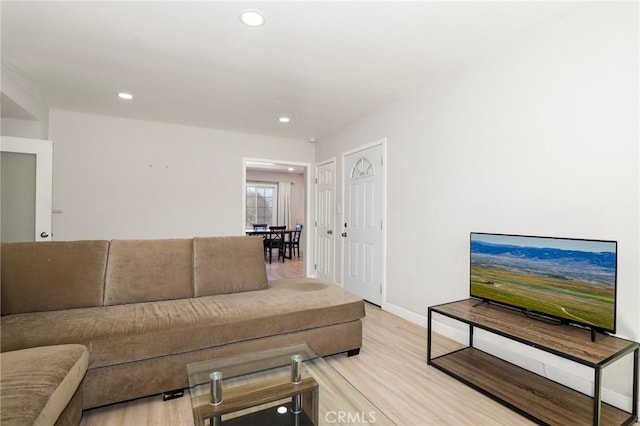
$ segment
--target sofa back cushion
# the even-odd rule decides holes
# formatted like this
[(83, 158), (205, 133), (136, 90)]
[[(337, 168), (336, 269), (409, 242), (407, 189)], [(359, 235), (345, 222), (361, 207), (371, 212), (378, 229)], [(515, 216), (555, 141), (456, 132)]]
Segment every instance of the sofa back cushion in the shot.
[(103, 298), (104, 280), (109, 241), (56, 241), (45, 242), (3, 243), (1, 249), (1, 310), (3, 315), (76, 308), (101, 306)]
[(264, 260), (263, 239), (259, 237), (237, 236), (239, 237), (222, 237), (194, 238), (194, 289), (196, 297), (265, 289), (269, 287)]
[(189, 239), (166, 239), (162, 240), (111, 240), (105, 282), (105, 290), (104, 305), (112, 305), (186, 298), (193, 297), (193, 241)]

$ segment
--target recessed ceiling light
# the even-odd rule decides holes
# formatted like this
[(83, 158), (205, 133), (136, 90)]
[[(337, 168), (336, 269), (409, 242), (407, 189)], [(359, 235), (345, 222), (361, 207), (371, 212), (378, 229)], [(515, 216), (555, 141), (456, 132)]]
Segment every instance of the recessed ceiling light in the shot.
[(119, 94), (118, 92), (118, 97), (120, 97), (122, 99), (129, 100), (133, 99), (133, 95), (124, 92), (120, 92)]
[(241, 12), (240, 18), (243, 23), (248, 26), (254, 27), (261, 26), (265, 20), (263, 15), (259, 11), (255, 10), (245, 10)]
[(288, 117), (280, 117), (279, 120), (281, 123), (288, 123), (290, 122), (290, 118)]
[(288, 170), (289, 171), (293, 171), (296, 170), (292, 167), (288, 167), (287, 171)]

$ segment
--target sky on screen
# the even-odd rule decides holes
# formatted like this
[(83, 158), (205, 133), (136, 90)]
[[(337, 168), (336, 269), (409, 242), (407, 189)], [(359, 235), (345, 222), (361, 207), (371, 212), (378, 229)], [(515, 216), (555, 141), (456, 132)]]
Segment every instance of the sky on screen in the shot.
[(509, 235), (484, 234), (472, 233), (472, 240), (496, 244), (512, 245), (525, 247), (554, 248), (566, 250), (572, 250), (588, 252), (607, 252), (616, 253), (616, 242), (612, 241), (581, 240), (575, 239), (556, 238), (544, 237), (517, 236)]

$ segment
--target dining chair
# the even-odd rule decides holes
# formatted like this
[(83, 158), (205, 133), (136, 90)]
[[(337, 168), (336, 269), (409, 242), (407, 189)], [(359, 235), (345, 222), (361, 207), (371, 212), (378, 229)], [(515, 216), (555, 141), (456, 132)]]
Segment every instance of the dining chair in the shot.
[(285, 234), (286, 226), (270, 226), (269, 228), (270, 232), (266, 236), (263, 243), (264, 245), (264, 251), (265, 259), (266, 261), (267, 251), (269, 254), (269, 263), (272, 264), (272, 253), (274, 249), (278, 249), (278, 261), (281, 256), (284, 263), (285, 259)]
[(266, 239), (267, 236), (264, 231), (266, 231), (268, 227), (268, 224), (259, 224), (253, 223), (255, 224), (252, 224), (254, 233), (248, 232), (248, 235), (255, 235), (262, 236), (263, 239)]
[(296, 224), (294, 229), (291, 235), (291, 240), (290, 244), (291, 250), (290, 256), (293, 257), (293, 255), (297, 250), (297, 257), (300, 257), (300, 243), (301, 233), (303, 228), (303, 224)]

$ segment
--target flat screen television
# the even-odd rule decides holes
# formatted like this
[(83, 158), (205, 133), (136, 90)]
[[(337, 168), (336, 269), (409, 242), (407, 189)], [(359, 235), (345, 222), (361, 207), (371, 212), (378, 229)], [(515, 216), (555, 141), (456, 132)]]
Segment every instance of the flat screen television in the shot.
[(570, 324), (590, 328), (594, 340), (596, 331), (616, 333), (616, 321), (617, 242), (595, 240), (480, 233), (470, 233), (470, 295), (483, 301), (497, 303)]

